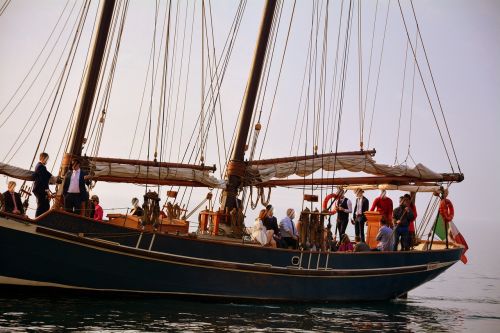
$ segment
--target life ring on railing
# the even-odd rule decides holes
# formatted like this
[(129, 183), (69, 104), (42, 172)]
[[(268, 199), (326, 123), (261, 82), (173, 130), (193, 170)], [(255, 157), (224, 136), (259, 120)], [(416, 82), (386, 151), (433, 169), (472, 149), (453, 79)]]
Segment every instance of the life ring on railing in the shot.
[(452, 202), (448, 199), (444, 198), (446, 199), (442, 199), (440, 203), (439, 212), (442, 217), (444, 221), (448, 223), (453, 220), (454, 216), (454, 208)]
[(337, 193), (333, 193), (329, 194), (324, 198), (322, 206), (323, 211), (324, 211), (326, 210), (333, 215), (334, 213), (335, 215), (337, 211), (335, 209), (331, 210), (328, 210), (329, 208), (328, 209), (329, 203), (329, 201), (332, 199), (336, 200), (338, 196)]

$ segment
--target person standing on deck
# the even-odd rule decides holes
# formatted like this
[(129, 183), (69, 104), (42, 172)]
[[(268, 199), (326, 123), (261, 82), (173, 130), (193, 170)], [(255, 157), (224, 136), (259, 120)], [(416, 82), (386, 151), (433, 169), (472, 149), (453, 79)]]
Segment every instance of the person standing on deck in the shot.
[(48, 211), (50, 209), (49, 192), (49, 182), (58, 178), (53, 176), (47, 169), (46, 165), (50, 156), (47, 153), (43, 152), (39, 154), (39, 161), (36, 166), (33, 177), (34, 178), (33, 189), (33, 193), (37, 200), (37, 207), (35, 217), (37, 217)]
[(140, 206), (139, 203), (139, 199), (134, 197), (131, 202), (133, 206), (133, 207), (130, 212), (130, 215), (136, 216), (140, 217), (143, 216), (143, 210)]
[(353, 214), (353, 218), (355, 222), (355, 241), (357, 242), (362, 241), (360, 242), (365, 242), (364, 226), (367, 219), (364, 213), (369, 209), (369, 200), (363, 195), (364, 193), (363, 189), (358, 189), (355, 191), (356, 197), (356, 203)]
[(345, 234), (349, 219), (349, 215), (352, 211), (352, 204), (350, 200), (344, 196), (344, 192), (341, 191), (337, 200), (336, 210), (337, 212), (337, 220), (336, 227), (339, 233), (339, 239), (342, 240), (342, 236)]
[[(445, 229), (446, 245), (448, 248), (448, 240), (450, 235), (454, 239), (453, 230), (450, 234), (449, 230), (450, 224), (454, 217), (454, 208), (452, 202), (447, 198), (449, 193), (448, 189), (444, 189), (441, 193), (441, 199), (439, 207), (439, 214), (442, 218), (444, 223)], [(461, 237), (463, 240), (457, 242), (465, 246), (465, 250), (462, 254), (462, 261), (466, 262), (466, 259), (464, 254), (467, 251), (468, 247), (464, 239)], [(457, 234), (461, 236), (458, 232), (457, 230)], [(465, 257), (465, 261), (464, 260)]]
[(393, 227), (392, 220), (393, 205), (393, 201), (388, 197), (386, 195), (386, 190), (382, 190), (379, 197), (375, 198), (375, 199), (372, 204), (370, 211), (377, 211), (381, 213), (383, 217), (385, 217), (388, 226), (391, 228)]
[(16, 183), (13, 181), (8, 181), (8, 191), (3, 193), (4, 201), (4, 212), (20, 215), (24, 215), (24, 208), (22, 203), (20, 194), (15, 191)]
[(99, 203), (99, 197), (96, 195), (92, 195), (92, 196), (90, 199), (94, 206), (94, 210), (93, 219), (96, 221), (102, 221), (103, 219), (103, 210)]
[(413, 192), (410, 194), (405, 194), (405, 198), (407, 199), (409, 203), (409, 207), (412, 211), (413, 215), (413, 219), (410, 221), (409, 228), (409, 237), (408, 242), (409, 240), (409, 246), (412, 247), (415, 245), (416, 241), (416, 237), (415, 226), (417, 215), (417, 210), (414, 202), (415, 200), (415, 193)]
[(401, 196), (400, 199), (400, 206), (395, 209), (393, 213), (393, 219), (395, 227), (394, 233), (395, 237), (393, 250), (396, 251), (399, 243), (401, 240), (401, 247), (403, 251), (409, 250), (409, 243), (408, 238), (409, 230), (408, 230), (410, 222), (413, 218), (413, 213), (409, 206), (410, 204), (408, 198)]
[(86, 189), (86, 175), (84, 171), (80, 169), (80, 161), (76, 158), (72, 160), (71, 165), (72, 170), (68, 171), (65, 177), (65, 180), (63, 188), (64, 202), (64, 209), (68, 212), (76, 214), (81, 214), (82, 210), (82, 203), (89, 199), (89, 195)]

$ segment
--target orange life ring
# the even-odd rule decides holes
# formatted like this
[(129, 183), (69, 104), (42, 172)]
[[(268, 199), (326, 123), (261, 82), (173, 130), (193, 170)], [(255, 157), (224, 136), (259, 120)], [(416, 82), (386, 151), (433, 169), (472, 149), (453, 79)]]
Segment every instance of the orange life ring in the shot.
[[(336, 193), (333, 193), (329, 194), (324, 198), (322, 206), (323, 211), (328, 210), (328, 204), (331, 199), (335, 199), (337, 198), (337, 194)], [(330, 210), (329, 213), (334, 214), (336, 214), (337, 211), (334, 209), (332, 210)]]
[(444, 221), (448, 223), (449, 222), (453, 220), (454, 216), (454, 209), (453, 205), (449, 199), (443, 199), (440, 204), (439, 211), (440, 215), (443, 217)]

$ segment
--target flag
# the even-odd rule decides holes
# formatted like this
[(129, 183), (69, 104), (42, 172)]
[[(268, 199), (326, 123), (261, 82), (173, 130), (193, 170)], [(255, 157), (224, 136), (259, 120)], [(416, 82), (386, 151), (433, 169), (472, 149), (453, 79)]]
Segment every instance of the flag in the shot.
[[(467, 263), (467, 258), (464, 253), (468, 250), (468, 245), (464, 238), (456, 226), (454, 222), (451, 221), (449, 224), (449, 236), (454, 242), (463, 246), (465, 251), (462, 253), (461, 260), (463, 263)], [(438, 218), (436, 226), (435, 234), (442, 240), (446, 239), (445, 223), (441, 215), (438, 213)]]

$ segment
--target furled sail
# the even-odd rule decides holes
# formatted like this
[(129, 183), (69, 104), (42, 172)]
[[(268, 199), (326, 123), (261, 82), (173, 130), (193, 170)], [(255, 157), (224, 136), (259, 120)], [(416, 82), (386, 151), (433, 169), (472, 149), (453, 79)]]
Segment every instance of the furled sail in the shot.
[(33, 176), (34, 172), (32, 171), (13, 166), (4, 163), (0, 163), (0, 174), (6, 175), (6, 176), (22, 180), (30, 181), (33, 180)]
[(440, 191), (441, 186), (437, 185), (403, 185), (383, 184), (378, 185), (362, 185), (346, 186), (342, 189), (355, 191), (357, 189), (361, 189), (366, 191), (369, 190), (391, 190), (389, 191), (397, 190), (405, 192), (432, 192), (432, 193)]
[(321, 169), (328, 171), (337, 171), (344, 170), (352, 172), (362, 172), (374, 175), (381, 176), (410, 177), (423, 181), (430, 180), (439, 180), (443, 178), (442, 175), (433, 171), (421, 164), (417, 164), (414, 168), (406, 165), (396, 165), (392, 166), (378, 163), (369, 155), (362, 155), (360, 156), (337, 156), (323, 157), (307, 160), (261, 165), (254, 165), (247, 167), (246, 174), (247, 185), (258, 185), (259, 183), (268, 181), (274, 178), (285, 178), (294, 175), (301, 177), (306, 177)]
[(188, 181), (197, 182), (206, 185), (207, 187), (223, 189), (225, 188), (225, 181), (210, 175), (208, 170), (198, 170), (189, 168), (171, 167), (161, 167), (115, 163), (106, 162), (92, 161), (90, 166), (92, 171), (92, 178), (98, 181), (100, 177), (114, 177), (124, 179), (129, 179), (132, 183), (134, 179), (157, 181), (176, 181)]

